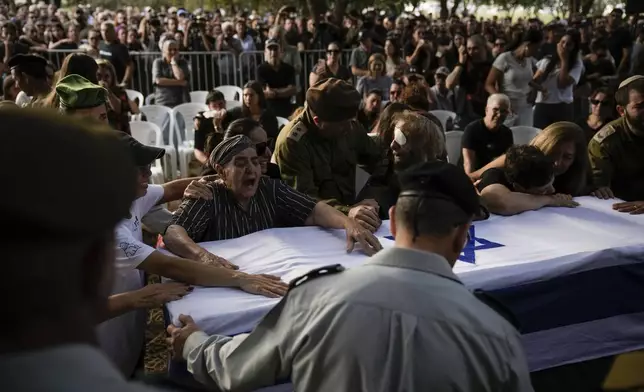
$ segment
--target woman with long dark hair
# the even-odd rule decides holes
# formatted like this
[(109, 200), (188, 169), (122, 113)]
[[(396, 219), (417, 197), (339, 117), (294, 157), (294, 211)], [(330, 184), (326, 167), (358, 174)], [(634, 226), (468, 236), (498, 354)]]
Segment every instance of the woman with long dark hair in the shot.
[(506, 94), (510, 99), (512, 112), (514, 116), (514, 125), (533, 126), (533, 110), (532, 105), (528, 103), (528, 96), (531, 89), (530, 85), (533, 77), (533, 70), (532, 57), (536, 54), (543, 39), (543, 35), (540, 30), (529, 29), (512, 44), (508, 49), (496, 58), (487, 77), (485, 88), (490, 95), (501, 93)]
[[(98, 66), (94, 58), (82, 53), (73, 53), (66, 56), (63, 61), (60, 69), (56, 74), (52, 85), (56, 85), (57, 81), (69, 75), (74, 74), (80, 75), (89, 81), (95, 84), (98, 84), (97, 74)], [(58, 108), (59, 104), (59, 99), (54, 88), (42, 102), (42, 107), (53, 108)]]
[(538, 91), (534, 113), (534, 126), (542, 129), (558, 121), (574, 121), (573, 88), (579, 82), (583, 69), (583, 65), (580, 55), (580, 36), (577, 30), (569, 29), (561, 38), (557, 45), (557, 55), (545, 57), (537, 65), (538, 69), (533, 80), (533, 85)]
[(97, 60), (98, 68), (96, 76), (98, 80), (98, 84), (107, 89), (110, 95), (108, 95), (111, 108), (108, 112), (108, 119), (112, 128), (130, 134), (130, 126), (129, 124), (130, 114), (139, 114), (138, 105), (129, 99), (126, 92), (123, 88), (116, 84), (116, 73), (112, 64), (106, 59)]
[(222, 126), (225, 130), (235, 120), (243, 118), (249, 118), (260, 123), (262, 127), (266, 132), (269, 139), (269, 144), (272, 148), (279, 132), (279, 130), (276, 116), (267, 106), (265, 97), (262, 86), (258, 81), (250, 81), (244, 85), (242, 96), (242, 106), (228, 110), (223, 115)]

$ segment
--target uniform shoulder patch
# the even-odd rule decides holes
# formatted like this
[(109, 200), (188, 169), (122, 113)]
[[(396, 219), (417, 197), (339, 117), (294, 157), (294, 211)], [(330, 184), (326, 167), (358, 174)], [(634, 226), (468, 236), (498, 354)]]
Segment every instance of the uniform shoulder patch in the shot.
[(306, 127), (302, 122), (298, 121), (291, 128), (287, 130), (288, 134), (287, 133), (287, 138), (295, 141), (298, 142), (302, 137), (308, 131)]
[(616, 132), (616, 131), (615, 127), (611, 125), (607, 125), (599, 131), (593, 136), (593, 140), (598, 143), (600, 144), (608, 137)]
[(289, 290), (291, 290), (302, 285), (307, 282), (319, 277), (324, 276), (340, 273), (346, 269), (340, 264), (336, 264), (318, 268), (311, 271), (304, 275), (294, 279), (290, 282), (289, 286)]

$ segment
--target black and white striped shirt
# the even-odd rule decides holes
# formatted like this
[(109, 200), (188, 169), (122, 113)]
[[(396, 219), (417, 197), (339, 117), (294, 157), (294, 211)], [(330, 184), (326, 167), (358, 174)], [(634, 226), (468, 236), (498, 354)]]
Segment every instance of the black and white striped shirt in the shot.
[(236, 238), (269, 228), (302, 226), (313, 210), (317, 202), (308, 196), (288, 186), (280, 180), (271, 179), (267, 177), (261, 177), (255, 194), (251, 199), (247, 211), (243, 209), (230, 190), (220, 180), (209, 184), (215, 197), (211, 200), (199, 199), (185, 199), (175, 213), (172, 223), (182, 226), (193, 241), (198, 242), (212, 241)]

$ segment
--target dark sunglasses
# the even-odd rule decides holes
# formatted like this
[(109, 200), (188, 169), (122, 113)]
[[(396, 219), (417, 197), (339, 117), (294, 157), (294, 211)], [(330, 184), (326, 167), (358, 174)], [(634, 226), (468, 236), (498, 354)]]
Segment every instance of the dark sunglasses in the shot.
[(609, 103), (608, 101), (604, 101), (593, 99), (591, 99), (590, 102), (593, 105), (600, 105), (605, 106), (603, 105), (608, 105)]
[(256, 144), (255, 143), (256, 152), (258, 156), (263, 156), (265, 153), (268, 147), (268, 143), (266, 142), (261, 142)]

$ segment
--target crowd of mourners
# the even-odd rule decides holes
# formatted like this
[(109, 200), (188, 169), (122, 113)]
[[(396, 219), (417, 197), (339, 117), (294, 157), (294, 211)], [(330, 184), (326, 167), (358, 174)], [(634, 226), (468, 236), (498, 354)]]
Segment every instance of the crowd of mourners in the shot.
[[(72, 11), (41, 4), (1, 9), (0, 71), (3, 75), (0, 121), (9, 140), (0, 145), (4, 168), (24, 162), (50, 165), (56, 174), (35, 183), (27, 176), (10, 176), (2, 183), (18, 193), (3, 192), (1, 210), (13, 231), (7, 251), (7, 281), (0, 289), (6, 297), (32, 287), (21, 301), (9, 301), (9, 312), (22, 321), (0, 337), (0, 385), (9, 382), (9, 390), (32, 390), (56, 384), (64, 390), (140, 390), (124, 382), (140, 368), (146, 311), (191, 294), (193, 286), (230, 287), (260, 296), (285, 297), (251, 334), (232, 337), (203, 334), (187, 314), (166, 331), (176, 359), (186, 361), (195, 379), (208, 387), (226, 390), (250, 390), (291, 380), (297, 390), (393, 390), (532, 391), (520, 338), (510, 315), (483, 294), (471, 295), (451, 269), (469, 238), (469, 225), (492, 214), (513, 215), (546, 207), (577, 207), (577, 195), (614, 200), (614, 211), (644, 215), (644, 18), (614, 9), (605, 17), (557, 19), (545, 25), (539, 19), (480, 19), (472, 15), (439, 19), (426, 16), (350, 12), (340, 21), (330, 12), (316, 20), (301, 18), (289, 6), (269, 15), (169, 8), (112, 10), (78, 7)], [(277, 276), (244, 273), (231, 261), (200, 246), (202, 242), (234, 239), (269, 228), (313, 226), (346, 231), (347, 249), (372, 255), (366, 266), (344, 271), (340, 266), (312, 272), (290, 287)], [(145, 145), (130, 135), (130, 120), (147, 105), (127, 95), (137, 78), (149, 78), (153, 103), (171, 108), (186, 103), (202, 79), (217, 87), (231, 67), (254, 68), (240, 84), (239, 106), (230, 108), (222, 92), (210, 88), (203, 104), (208, 108), (183, 124), (194, 129), (193, 177), (152, 185), (152, 167), (173, 147), (164, 128), (166, 147)], [(384, 251), (375, 233), (388, 218), (397, 247)], [(512, 127), (533, 127), (536, 136), (527, 144), (517, 143)], [(150, 70), (135, 65), (144, 58), (133, 52), (158, 52)], [(175, 282), (143, 284), (145, 274), (159, 275)], [(359, 170), (371, 174), (363, 187), (355, 187)], [(143, 229), (161, 237), (154, 245), (143, 240)], [(320, 51), (320, 58), (306, 68), (308, 50)], [(101, 352), (88, 346), (96, 332)], [(460, 145), (450, 151), (447, 144), (455, 134)], [(409, 361), (433, 364), (431, 373)], [(264, 51), (260, 57), (239, 56), (244, 52)], [(165, 208), (173, 201), (181, 202), (172, 212)], [(447, 120), (436, 111), (452, 112)], [(351, 51), (345, 65), (342, 51)], [(195, 60), (190, 52), (206, 53)], [(277, 119), (289, 119), (281, 128)]]

